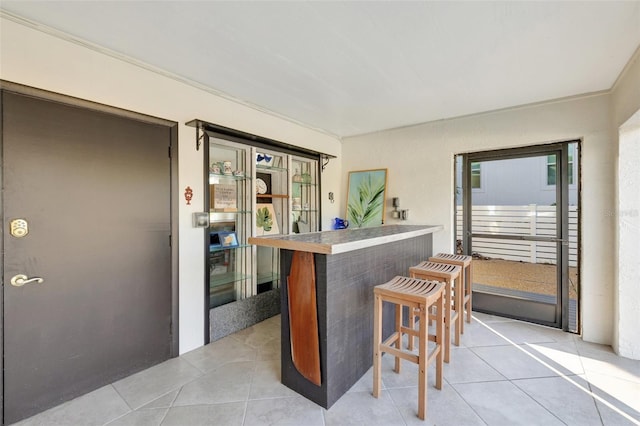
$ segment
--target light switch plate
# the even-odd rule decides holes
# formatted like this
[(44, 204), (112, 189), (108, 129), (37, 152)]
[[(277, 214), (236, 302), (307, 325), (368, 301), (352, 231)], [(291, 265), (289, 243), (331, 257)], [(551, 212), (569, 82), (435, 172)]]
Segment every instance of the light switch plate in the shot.
[(209, 226), (209, 213), (207, 212), (193, 212), (192, 217), (193, 227), (198, 228), (205, 228)]

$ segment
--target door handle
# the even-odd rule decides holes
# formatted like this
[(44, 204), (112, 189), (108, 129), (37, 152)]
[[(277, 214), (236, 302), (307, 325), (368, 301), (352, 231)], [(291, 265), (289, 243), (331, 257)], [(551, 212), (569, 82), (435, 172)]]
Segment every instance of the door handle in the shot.
[(33, 282), (39, 283), (43, 283), (43, 278), (38, 277), (28, 278), (26, 275), (22, 274), (18, 274), (11, 278), (11, 281), (10, 281), (13, 286), (20, 287), (26, 284)]

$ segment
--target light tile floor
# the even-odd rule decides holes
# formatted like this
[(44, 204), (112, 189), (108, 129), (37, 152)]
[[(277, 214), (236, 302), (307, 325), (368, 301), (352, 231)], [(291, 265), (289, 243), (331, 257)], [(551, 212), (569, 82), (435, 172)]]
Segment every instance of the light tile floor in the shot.
[(401, 375), (392, 372), (393, 358), (387, 355), (383, 359), (383, 392), (379, 399), (373, 399), (371, 370), (327, 411), (280, 384), (280, 316), (275, 317), (228, 337), (133, 375), (21, 422), (20, 425), (150, 425), (245, 425), (249, 426), (274, 425), (328, 426), (333, 425), (625, 425), (640, 425), (640, 362), (616, 356), (608, 346), (585, 343), (578, 336), (547, 328), (474, 312), (474, 323), (466, 325), (460, 348), (453, 346), (451, 364), (445, 364), (443, 390), (435, 390), (433, 365), (429, 370), (428, 415), (424, 422), (417, 419), (417, 365), (404, 362)]

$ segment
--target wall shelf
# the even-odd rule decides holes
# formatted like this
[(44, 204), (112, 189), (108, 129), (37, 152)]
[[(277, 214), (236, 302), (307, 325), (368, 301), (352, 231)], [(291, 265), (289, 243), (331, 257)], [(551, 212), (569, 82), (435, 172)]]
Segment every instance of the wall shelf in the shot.
[(256, 197), (259, 198), (280, 198), (284, 199), (289, 198), (289, 195), (285, 194), (257, 194)]
[(212, 289), (236, 282), (237, 281), (248, 279), (250, 278), (250, 276), (243, 274), (235, 272), (227, 272), (227, 273), (216, 275), (212, 275), (210, 281), (210, 288)]
[(217, 247), (211, 248), (210, 246), (209, 251), (210, 253), (223, 251), (226, 250), (232, 250), (244, 248), (248, 247), (252, 247), (252, 245), (246, 244), (240, 244), (240, 245), (229, 247)]

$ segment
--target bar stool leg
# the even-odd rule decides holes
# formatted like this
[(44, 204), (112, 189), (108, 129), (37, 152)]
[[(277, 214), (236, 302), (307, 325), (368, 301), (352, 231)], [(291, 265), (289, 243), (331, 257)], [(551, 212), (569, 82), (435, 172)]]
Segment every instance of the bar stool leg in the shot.
[[(416, 316), (416, 312), (411, 311), (414, 308), (408, 308), (410, 309), (408, 321), (408, 326), (413, 330), (415, 330), (416, 323), (415, 320)], [(409, 351), (413, 351), (414, 347), (414, 336), (410, 334), (408, 334), (408, 346), (407, 346)]]
[(467, 323), (471, 323), (472, 311), (472, 288), (473, 282), (472, 284), (473, 276), (473, 262), (472, 260), (468, 267), (469, 271), (468, 275), (469, 277), (469, 281), (467, 289), (467, 293), (469, 297), (468, 301), (467, 314)]
[(374, 304), (374, 332), (373, 365), (374, 366), (373, 373), (373, 395), (376, 399), (379, 397), (381, 384), (381, 354), (380, 345), (382, 342), (382, 299), (376, 294)]
[(436, 389), (442, 389), (443, 369), (443, 355), (442, 351), (443, 347), (443, 339), (447, 337), (444, 336), (443, 311), (444, 298), (440, 297), (436, 302), (437, 308), (436, 332), (435, 337), (435, 342), (440, 348), (436, 356)]
[[(444, 362), (448, 363), (450, 362), (451, 340), (451, 317), (452, 319), (451, 310), (452, 303), (451, 301), (453, 286), (451, 281), (447, 280), (445, 283), (444, 319), (444, 343), (443, 347), (444, 353)], [(442, 315), (442, 310), (441, 312), (437, 315)]]
[(456, 347), (460, 345), (460, 339), (462, 324), (464, 321), (464, 313), (463, 309), (464, 303), (464, 293), (463, 284), (459, 275), (458, 278), (453, 281), (454, 287), (455, 296), (454, 300), (455, 304), (455, 309), (458, 314), (455, 325), (455, 336), (454, 338)]
[[(403, 306), (399, 304), (395, 304), (395, 327), (397, 334), (397, 338), (395, 342), (395, 347), (399, 352), (402, 348), (402, 336), (403, 338), (402, 329), (402, 321), (403, 313), (402, 315)], [(397, 356), (395, 358), (395, 365), (394, 370), (397, 374), (401, 372), (401, 358)]]
[(464, 334), (464, 321), (465, 313), (464, 309), (467, 304), (466, 300), (465, 302), (467, 291), (466, 268), (462, 267), (461, 273), (460, 275), (460, 279), (462, 283), (462, 307), (460, 312), (460, 316), (459, 316), (462, 320), (459, 321), (460, 327), (460, 334)]
[[(419, 369), (418, 400), (418, 416), (421, 420), (425, 420), (427, 400), (427, 382), (426, 378), (427, 374), (427, 348), (428, 344), (427, 321), (427, 308), (423, 305), (421, 305), (419, 315)], [(442, 325), (442, 318), (438, 319), (440, 325)], [(442, 311), (440, 310), (438, 315), (442, 315)]]

